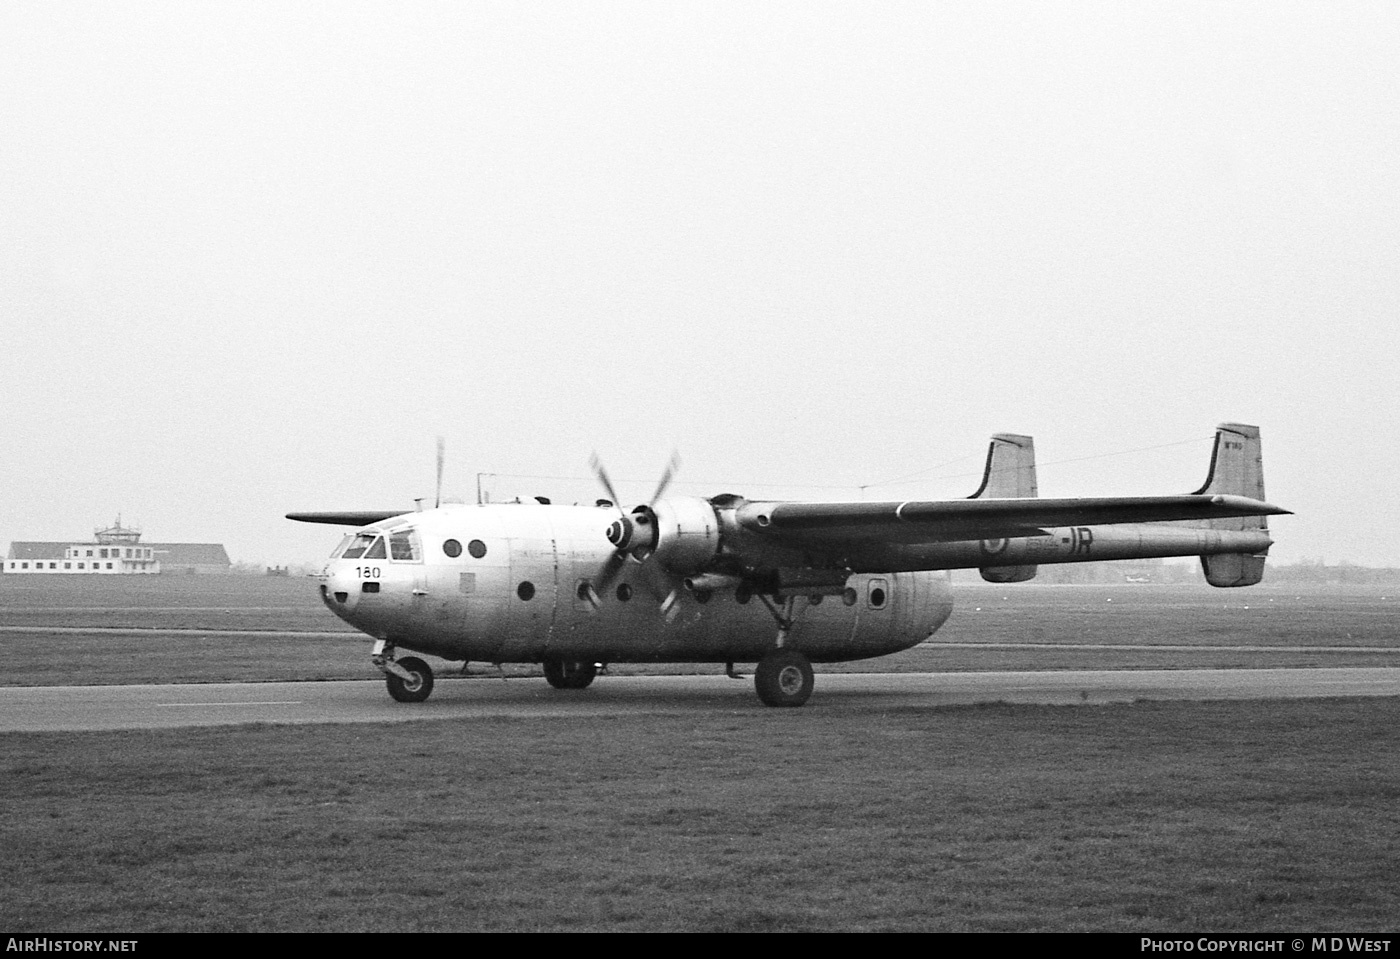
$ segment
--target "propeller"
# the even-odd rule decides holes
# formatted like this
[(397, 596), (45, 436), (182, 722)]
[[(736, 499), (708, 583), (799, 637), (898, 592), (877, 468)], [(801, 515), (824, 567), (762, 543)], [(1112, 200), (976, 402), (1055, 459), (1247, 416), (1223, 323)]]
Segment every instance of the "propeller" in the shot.
[(629, 556), (640, 565), (646, 587), (656, 600), (663, 614), (670, 621), (679, 610), (675, 603), (680, 593), (670, 582), (657, 583), (656, 574), (665, 572), (653, 569), (647, 562), (658, 542), (657, 522), (654, 507), (671, 483), (680, 465), (679, 455), (673, 452), (648, 503), (634, 508), (630, 516), (621, 507), (620, 500), (603, 464), (595, 451), (590, 458), (590, 465), (618, 513), (618, 518), (609, 526), (606, 535), (615, 548), (597, 577), (596, 594), (602, 595), (607, 593), (620, 575)]

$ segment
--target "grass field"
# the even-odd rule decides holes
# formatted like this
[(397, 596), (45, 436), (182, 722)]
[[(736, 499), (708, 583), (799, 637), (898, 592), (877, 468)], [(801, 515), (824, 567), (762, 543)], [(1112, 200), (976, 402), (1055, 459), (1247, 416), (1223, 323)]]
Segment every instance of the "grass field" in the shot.
[[(1394, 868), (1400, 848), (1400, 698), (1059, 707), (992, 706), (872, 711), (852, 701), (822, 703), (822, 709), (724, 711), (629, 718), (524, 719), (11, 735), (0, 741), (0, 929), (11, 933), (188, 930), (843, 930), (1392, 931), (1400, 911)], [(1228, 665), (1396, 665), (1395, 598), (1386, 591), (1205, 590), (1188, 587), (1037, 587), (959, 587), (959, 607), (934, 644), (850, 668), (935, 670)], [(127, 582), (0, 577), (0, 641), (7, 683), (372, 677), (365, 638), (338, 628), (306, 580), (190, 577)], [(1076, 643), (1146, 645), (1149, 650), (1073, 649)]]
[(1396, 770), (1400, 699), (1163, 703), (1094, 707), (986, 706), (874, 713), (827, 703), (822, 710), (749, 710), (706, 717), (662, 714), (645, 719), (513, 720), (12, 736), (1, 745), (0, 928), (9, 932), (205, 930), (845, 930), (1392, 931), (1400, 911), (1400, 784)]

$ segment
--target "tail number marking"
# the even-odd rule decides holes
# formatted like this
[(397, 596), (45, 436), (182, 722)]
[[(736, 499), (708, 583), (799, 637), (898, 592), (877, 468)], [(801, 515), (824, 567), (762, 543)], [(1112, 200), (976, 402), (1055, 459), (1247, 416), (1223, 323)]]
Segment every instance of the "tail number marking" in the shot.
[(1070, 535), (1062, 539), (1063, 543), (1069, 544), (1069, 555), (1084, 554), (1090, 554), (1093, 541), (1093, 532), (1091, 527), (1076, 527), (1069, 530)]

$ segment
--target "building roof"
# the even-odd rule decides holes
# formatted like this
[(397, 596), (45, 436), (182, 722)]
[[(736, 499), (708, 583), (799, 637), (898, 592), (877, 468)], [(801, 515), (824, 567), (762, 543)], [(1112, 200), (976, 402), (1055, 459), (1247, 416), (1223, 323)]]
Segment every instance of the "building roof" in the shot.
[(231, 561), (222, 544), (208, 543), (140, 543), (153, 549), (153, 558), (163, 564), (177, 565), (231, 565)]
[(11, 542), (7, 558), (14, 560), (49, 560), (62, 559), (67, 548), (72, 543), (24, 542)]

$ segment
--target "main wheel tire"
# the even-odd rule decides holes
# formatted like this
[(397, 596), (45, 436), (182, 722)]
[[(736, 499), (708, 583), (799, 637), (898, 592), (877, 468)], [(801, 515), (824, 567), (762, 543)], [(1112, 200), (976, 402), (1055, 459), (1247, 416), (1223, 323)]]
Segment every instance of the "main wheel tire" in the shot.
[(554, 689), (582, 689), (591, 684), (597, 673), (597, 666), (592, 662), (545, 660), (543, 664), (545, 678)]
[(795, 707), (803, 705), (811, 695), (814, 684), (814, 674), (809, 661), (800, 653), (788, 650), (779, 650), (770, 654), (758, 663), (755, 673), (755, 688), (760, 699), (766, 706), (785, 707)]
[(398, 666), (411, 673), (414, 678), (407, 680), (393, 673), (385, 673), (387, 689), (392, 698), (398, 702), (409, 703), (421, 702), (427, 699), (432, 692), (434, 681), (432, 670), (425, 662), (415, 657), (407, 657), (396, 661)]

